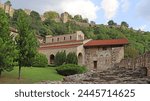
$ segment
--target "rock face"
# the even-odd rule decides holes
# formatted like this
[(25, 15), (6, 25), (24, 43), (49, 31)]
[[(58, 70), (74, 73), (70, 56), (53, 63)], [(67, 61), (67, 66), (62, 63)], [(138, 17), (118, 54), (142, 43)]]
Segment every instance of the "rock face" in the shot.
[(66, 77), (65, 77), (63, 81), (51, 82), (41, 82), (44, 83), (61, 84), (150, 84), (150, 77), (147, 76), (147, 72), (145, 68), (128, 69), (126, 68), (113, 68), (109, 69), (105, 71), (92, 71), (82, 74), (73, 75)]

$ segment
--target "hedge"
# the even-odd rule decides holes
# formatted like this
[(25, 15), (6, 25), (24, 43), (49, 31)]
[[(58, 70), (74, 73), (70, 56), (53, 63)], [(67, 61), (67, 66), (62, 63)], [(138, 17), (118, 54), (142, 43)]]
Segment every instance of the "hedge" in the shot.
[(67, 64), (60, 66), (56, 68), (57, 73), (61, 75), (66, 76), (77, 74), (79, 74), (83, 73), (87, 71), (86, 67), (73, 64)]

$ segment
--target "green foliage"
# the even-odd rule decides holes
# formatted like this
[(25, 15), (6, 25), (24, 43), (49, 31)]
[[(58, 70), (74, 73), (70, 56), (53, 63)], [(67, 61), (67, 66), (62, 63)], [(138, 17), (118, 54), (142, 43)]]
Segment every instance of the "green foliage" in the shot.
[(33, 60), (32, 65), (34, 67), (46, 67), (48, 65), (48, 61), (45, 55), (43, 54), (37, 53)]
[(7, 0), (5, 3), (6, 5), (10, 5), (11, 6), (12, 5), (10, 1), (11, 0)]
[[(30, 13), (30, 19), (29, 19), (31, 23), (30, 26), (32, 29), (35, 30), (36, 34), (38, 34), (38, 35), (43, 35), (43, 34), (46, 35), (47, 32), (43, 32), (41, 30), (43, 30), (44, 27), (41, 20), (40, 14), (37, 12), (36, 11), (31, 11), (31, 13)], [(42, 32), (42, 33), (41, 32)]]
[(67, 64), (63, 65), (57, 68), (56, 70), (58, 73), (58, 74), (66, 76), (77, 74), (79, 74), (83, 73), (87, 71), (86, 67), (80, 66), (73, 64)]
[(29, 19), (25, 12), (21, 10), (18, 13), (17, 23), (17, 27), (19, 34), (16, 39), (17, 45), (18, 51), (19, 49), (19, 58), (18, 56), (19, 64), (21, 64), (23, 66), (31, 66), (32, 62), (31, 61), (34, 57), (36, 53), (37, 47), (37, 40), (34, 33), (30, 28), (30, 24)]
[(136, 50), (133, 46), (127, 46), (125, 49), (125, 57), (130, 58), (134, 58), (138, 56), (139, 52), (140, 51)]
[(15, 56), (15, 48), (14, 43), (11, 36), (10, 35), (9, 28), (9, 24), (7, 16), (4, 11), (5, 10), (0, 9), (0, 75), (1, 77), (1, 73), (4, 71), (11, 71), (13, 68), (13, 63)]
[(44, 17), (47, 19), (54, 20), (59, 17), (59, 14), (57, 12), (53, 11), (49, 11), (44, 13)]
[(123, 21), (121, 23), (122, 28), (123, 27), (127, 27), (128, 29), (129, 26), (127, 22)]
[(18, 35), (16, 39), (17, 47), (19, 56), (18, 56), (19, 72), (19, 78), (20, 80), (21, 67), (24, 66), (30, 66), (32, 65), (32, 61), (37, 52), (37, 40), (34, 33), (30, 28), (30, 21), (28, 16), (23, 10), (19, 10), (17, 13), (17, 19), (16, 26), (17, 24)]
[(118, 24), (113, 21), (113, 20), (109, 20), (108, 23), (108, 25), (113, 26), (113, 25), (117, 25)]
[(35, 11), (31, 11), (30, 15), (33, 21), (34, 20), (41, 21), (41, 18), (39, 13)]
[(56, 66), (59, 66), (66, 63), (66, 52), (64, 51), (60, 52), (56, 52), (58, 53), (56, 54), (54, 62)]
[(69, 54), (68, 52), (67, 59), (66, 60), (67, 64), (78, 64), (78, 60), (77, 56), (75, 52), (70, 52)]
[(50, 29), (51, 32), (55, 35), (67, 34), (68, 32), (67, 33), (67, 28), (65, 24), (61, 22), (58, 23), (53, 20), (47, 19), (44, 21), (44, 25), (48, 28), (46, 29)]
[(83, 20), (81, 15), (75, 15), (74, 18), (74, 20), (78, 21), (82, 21)]

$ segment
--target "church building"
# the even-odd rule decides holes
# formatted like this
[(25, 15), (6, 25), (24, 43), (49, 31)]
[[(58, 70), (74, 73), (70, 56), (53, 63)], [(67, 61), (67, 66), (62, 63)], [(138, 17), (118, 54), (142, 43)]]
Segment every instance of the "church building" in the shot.
[(77, 33), (63, 35), (57, 36), (46, 36), (45, 41), (45, 43), (41, 43), (40, 48), (37, 50), (41, 53), (46, 55), (49, 64), (53, 64), (54, 62), (55, 56), (57, 52), (66, 51), (66, 55), (67, 54), (70, 52), (75, 52), (78, 58), (78, 64), (86, 66), (89, 70), (106, 70), (104, 69), (110, 68), (115, 64), (120, 62), (124, 57), (124, 46), (128, 44), (128, 40), (126, 39), (119, 39), (103, 40), (99, 40), (85, 39), (84, 34), (80, 31), (75, 32)]

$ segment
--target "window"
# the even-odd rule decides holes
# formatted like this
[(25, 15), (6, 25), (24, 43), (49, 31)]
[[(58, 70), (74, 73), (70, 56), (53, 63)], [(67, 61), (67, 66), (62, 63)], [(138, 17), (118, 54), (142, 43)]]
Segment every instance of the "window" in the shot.
[(57, 38), (57, 43), (59, 40), (59, 38)]
[(64, 37), (64, 40), (66, 40), (66, 37)]
[(72, 36), (70, 36), (70, 40), (72, 40)]
[(54, 39), (52, 37), (52, 42), (54, 42)]
[(97, 69), (97, 61), (93, 61), (94, 65), (94, 69)]

